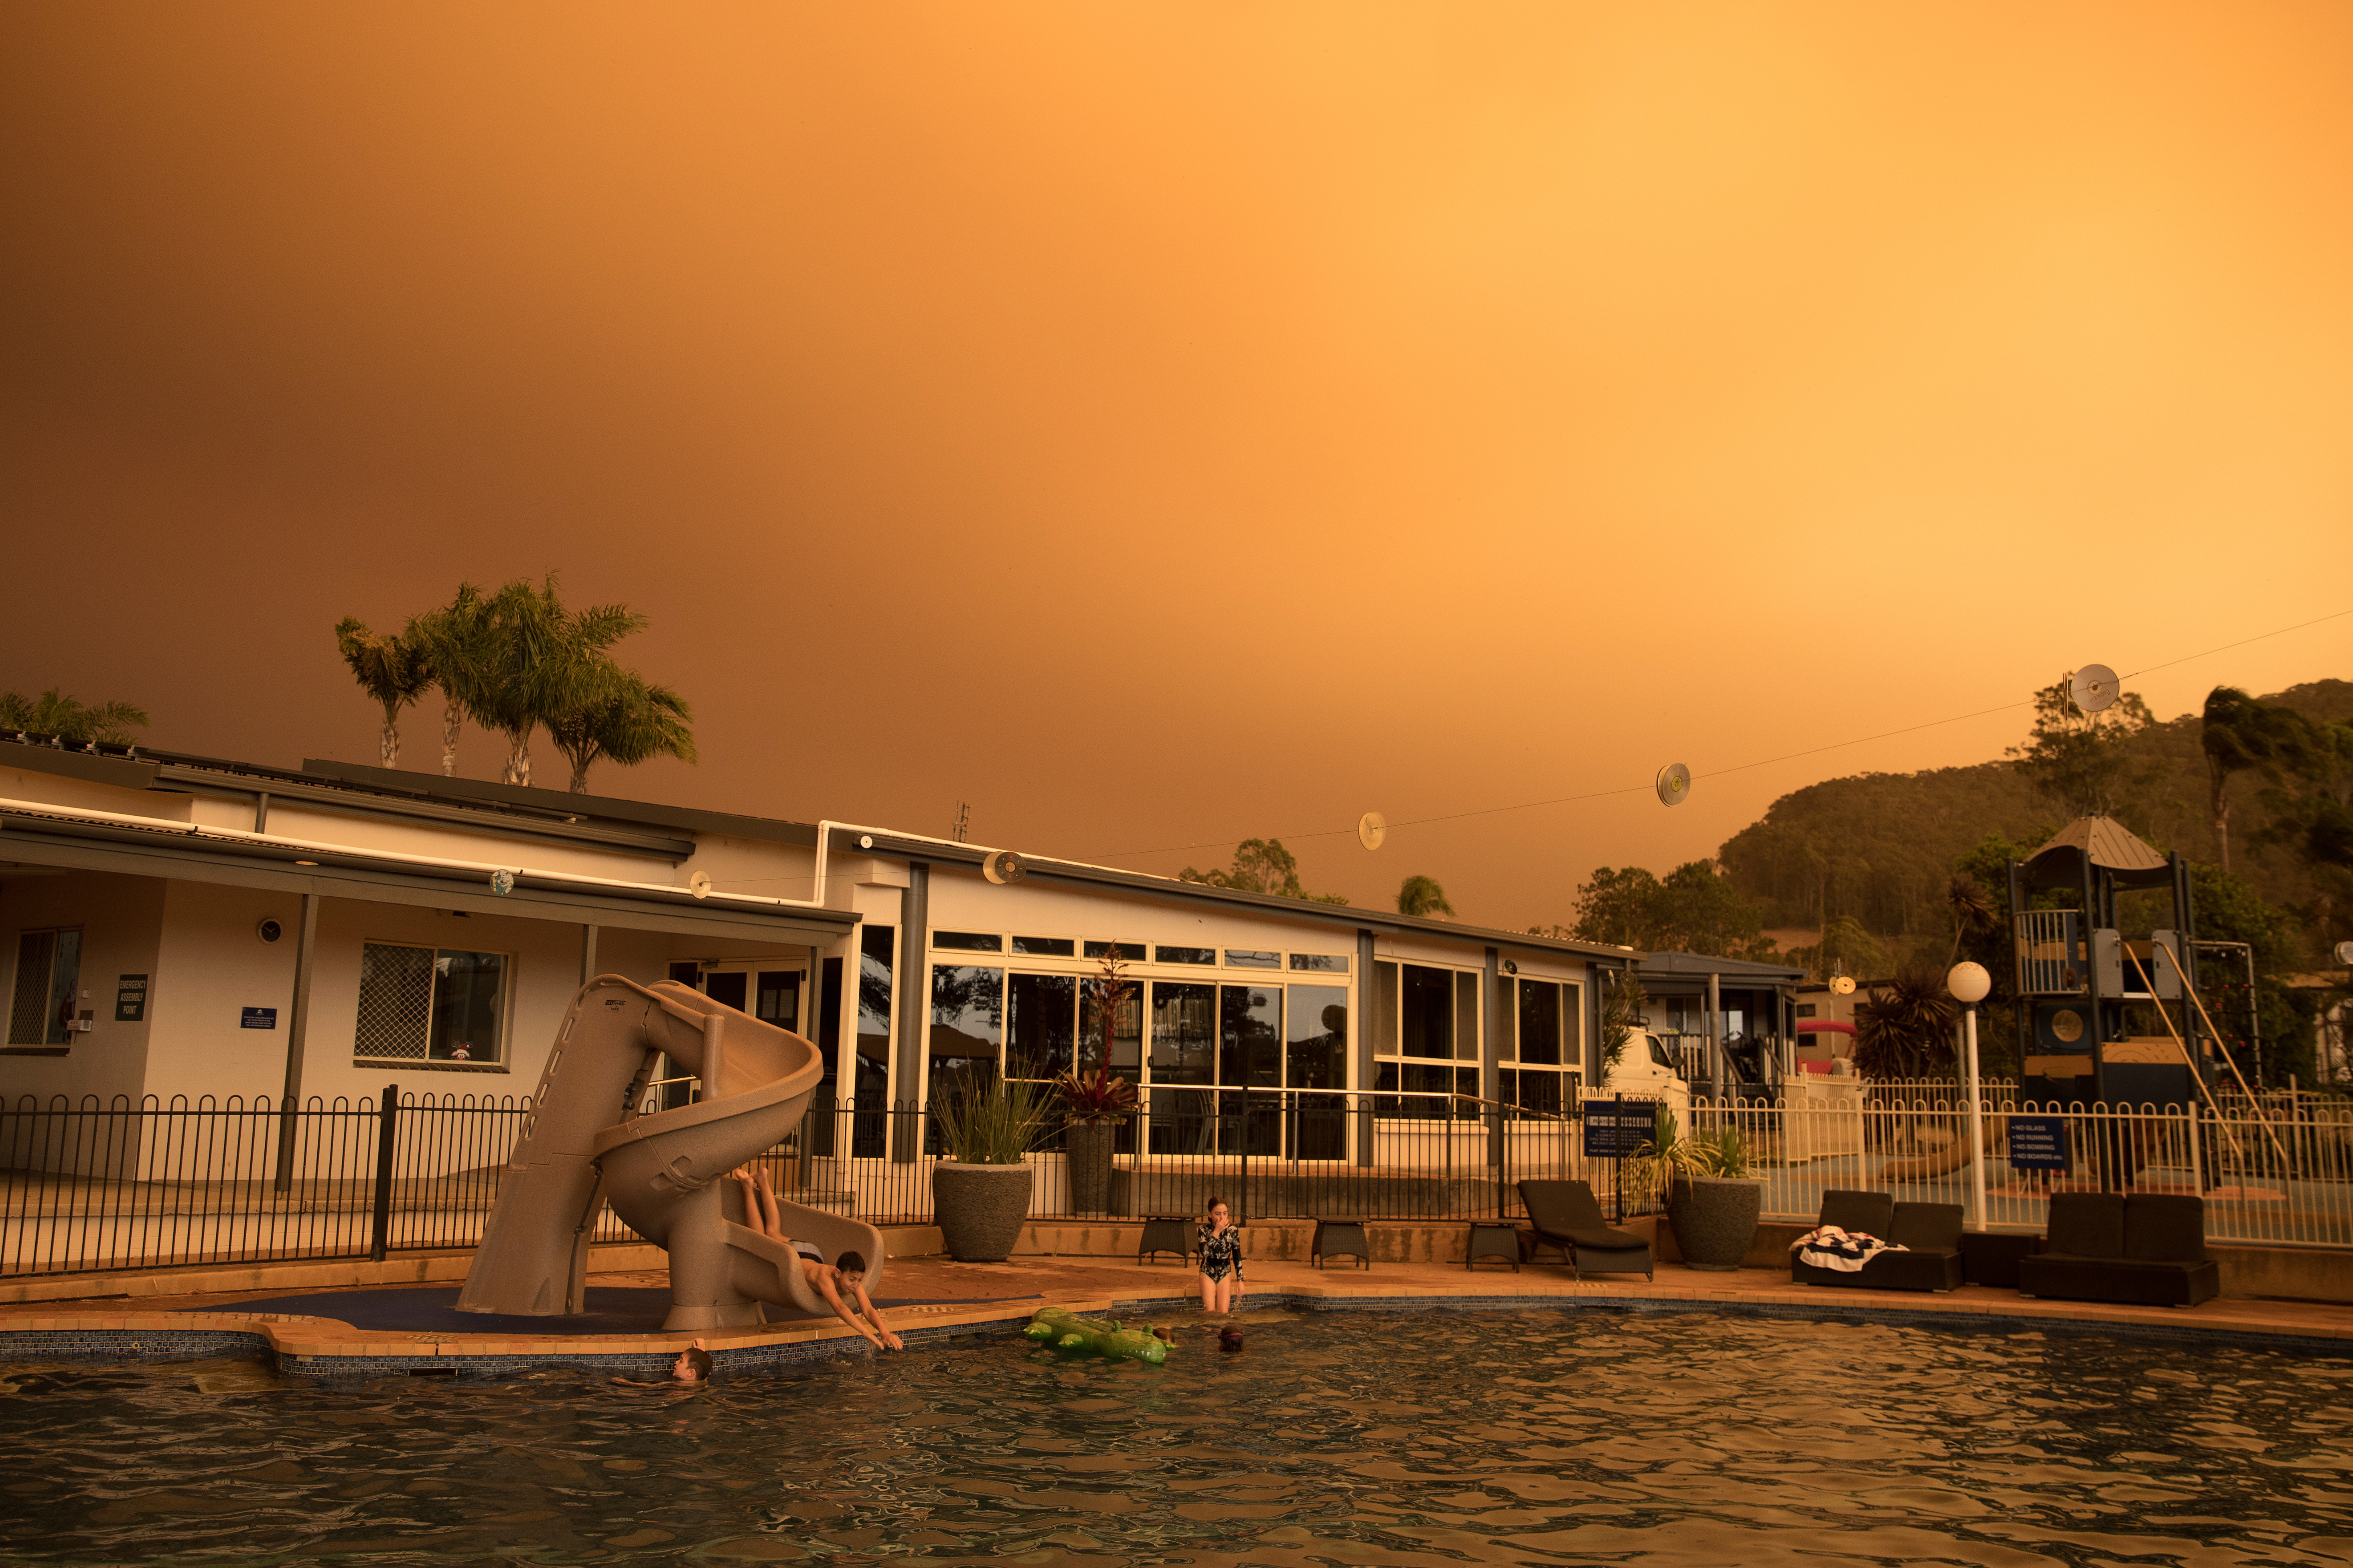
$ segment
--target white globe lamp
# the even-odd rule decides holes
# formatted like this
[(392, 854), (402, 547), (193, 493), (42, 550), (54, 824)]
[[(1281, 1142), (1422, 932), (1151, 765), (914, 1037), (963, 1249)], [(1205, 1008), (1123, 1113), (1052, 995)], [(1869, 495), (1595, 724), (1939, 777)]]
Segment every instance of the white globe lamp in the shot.
[(1965, 1090), (1971, 1156), (1970, 1163), (1974, 1227), (1982, 1231), (1986, 1227), (1985, 1153), (1976, 1027), (1977, 1006), (1990, 992), (1992, 979), (1985, 967), (1974, 962), (1963, 962), (1951, 967), (1946, 979), (1949, 994), (1965, 1005), (1963, 1018)]

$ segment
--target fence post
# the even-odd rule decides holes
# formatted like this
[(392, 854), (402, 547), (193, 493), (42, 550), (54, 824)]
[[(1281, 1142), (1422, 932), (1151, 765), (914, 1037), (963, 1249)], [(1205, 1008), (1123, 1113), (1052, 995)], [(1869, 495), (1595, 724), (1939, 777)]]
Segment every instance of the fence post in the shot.
[(393, 1082), (385, 1086), (378, 1110), (379, 1121), (373, 1198), (371, 1260), (382, 1262), (387, 1258), (391, 1214), (391, 1195), (398, 1113), (398, 1085)]

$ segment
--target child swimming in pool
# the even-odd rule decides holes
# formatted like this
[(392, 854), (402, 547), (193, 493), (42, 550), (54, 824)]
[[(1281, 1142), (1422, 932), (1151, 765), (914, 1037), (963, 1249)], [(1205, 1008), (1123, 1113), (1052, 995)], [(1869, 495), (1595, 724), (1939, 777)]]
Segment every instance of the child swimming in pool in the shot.
[(1242, 1258), (1239, 1228), (1233, 1226), (1229, 1208), (1222, 1200), (1211, 1198), (1205, 1221), (1197, 1229), (1197, 1248), (1199, 1258), (1201, 1305), (1205, 1311), (1225, 1313), (1240, 1301), (1244, 1290)]
[[(834, 1265), (827, 1265), (812, 1244), (796, 1241), (783, 1234), (777, 1200), (764, 1169), (755, 1173), (739, 1167), (733, 1174), (742, 1187), (746, 1215), (751, 1226), (797, 1250), (801, 1256), (804, 1280), (828, 1303), (838, 1318), (865, 1337), (879, 1349), (903, 1350), (903, 1341), (886, 1328), (864, 1288), (865, 1261), (857, 1252), (843, 1252)], [(853, 1317), (840, 1292), (849, 1290), (871, 1327)]]
[(702, 1340), (697, 1337), (689, 1349), (681, 1352), (671, 1365), (670, 1379), (663, 1383), (651, 1383), (618, 1377), (613, 1379), (613, 1383), (639, 1387), (665, 1387), (679, 1384), (706, 1384), (711, 1380), (713, 1363)]

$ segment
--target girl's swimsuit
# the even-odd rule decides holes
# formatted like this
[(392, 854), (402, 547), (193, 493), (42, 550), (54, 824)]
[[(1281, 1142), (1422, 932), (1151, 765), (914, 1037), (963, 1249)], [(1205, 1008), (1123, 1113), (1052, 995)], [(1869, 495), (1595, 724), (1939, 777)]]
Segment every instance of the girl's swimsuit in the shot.
[(1243, 1277), (1239, 1227), (1230, 1226), (1222, 1233), (1213, 1235), (1209, 1226), (1205, 1224), (1197, 1228), (1197, 1245), (1199, 1255), (1201, 1273), (1213, 1282), (1221, 1281), (1230, 1270), (1239, 1282)]

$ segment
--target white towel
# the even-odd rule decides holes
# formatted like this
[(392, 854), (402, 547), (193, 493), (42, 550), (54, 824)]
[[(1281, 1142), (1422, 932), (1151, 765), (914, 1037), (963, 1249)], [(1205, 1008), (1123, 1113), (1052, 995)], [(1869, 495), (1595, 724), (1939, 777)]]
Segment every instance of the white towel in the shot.
[(1798, 1252), (1799, 1260), (1812, 1266), (1844, 1272), (1859, 1272), (1873, 1257), (1882, 1252), (1909, 1250), (1864, 1233), (1851, 1233), (1835, 1226), (1823, 1226), (1805, 1234), (1791, 1244), (1791, 1250)]

